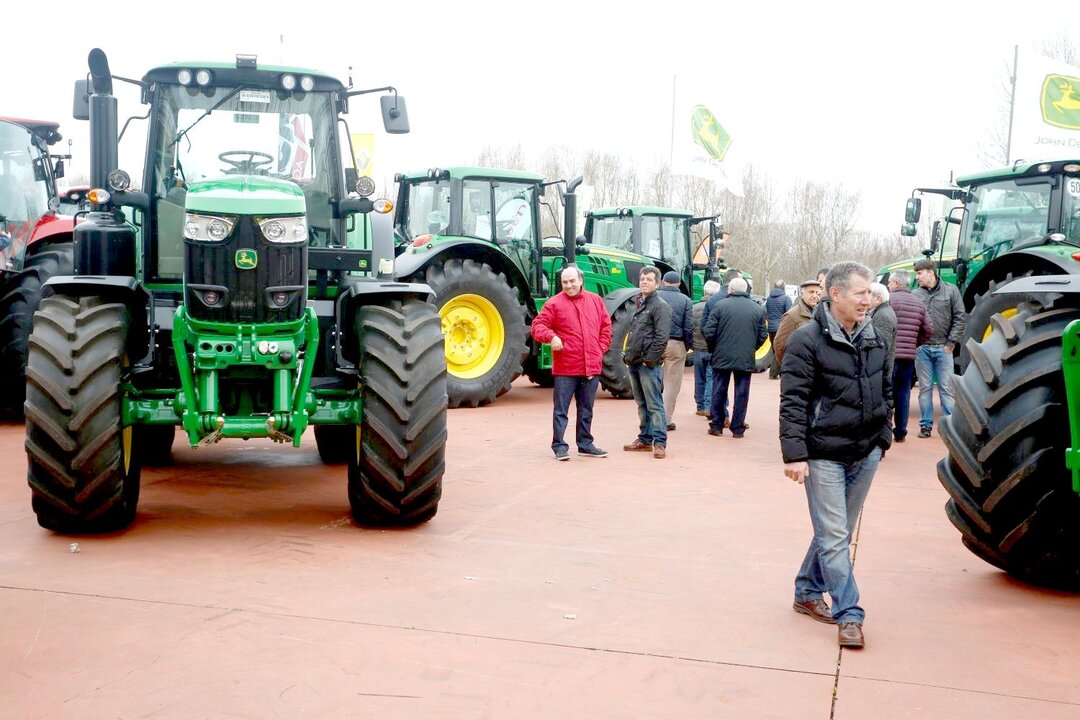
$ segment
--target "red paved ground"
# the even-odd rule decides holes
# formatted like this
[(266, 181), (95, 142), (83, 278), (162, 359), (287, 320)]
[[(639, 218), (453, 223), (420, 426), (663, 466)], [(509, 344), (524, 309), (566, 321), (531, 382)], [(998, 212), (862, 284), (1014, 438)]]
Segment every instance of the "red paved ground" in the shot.
[(448, 469), (440, 512), (429, 524), (406, 531), (361, 530), (349, 522), (343, 466), (321, 466), (313, 444), (294, 450), (262, 442), (229, 442), (211, 450), (177, 449), (174, 467), (145, 471), (138, 519), (129, 531), (106, 537), (64, 537), (39, 529), (30, 510), (20, 426), (0, 426), (0, 451), (5, 457), (0, 490), (0, 718), (47, 718), (693, 718), (1062, 718), (1080, 718), (1080, 599), (1019, 584), (969, 554), (943, 515), (944, 494), (932, 469), (944, 450), (938, 439), (912, 440), (888, 453), (867, 502), (857, 546), (857, 573), (868, 613), (866, 650), (838, 652), (835, 630), (791, 611), (792, 578), (810, 535), (803, 491), (781, 475), (777, 437), (778, 382), (755, 376), (746, 439), (711, 438), (694, 410), (687, 376), (666, 461), (618, 450), (636, 434), (636, 406), (601, 395), (593, 430), (612, 457), (556, 463), (549, 450), (550, 392), (520, 383), (492, 408), (451, 411)]

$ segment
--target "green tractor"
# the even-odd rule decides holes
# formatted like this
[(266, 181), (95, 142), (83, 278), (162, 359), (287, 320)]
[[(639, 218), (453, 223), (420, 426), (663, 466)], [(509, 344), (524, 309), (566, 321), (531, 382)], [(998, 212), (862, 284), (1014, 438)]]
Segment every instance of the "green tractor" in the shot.
[[(958, 179), (957, 207), (948, 219), (959, 226), (959, 240), (954, 268), (970, 312), (965, 350), (970, 363), (954, 382), (955, 410), (942, 420), (940, 433), (950, 454), (938, 464), (938, 476), (950, 496), (945, 511), (969, 549), (986, 561), (1024, 580), (1080, 589), (1080, 361), (1080, 201), (1080, 160), (1066, 160), (1024, 165)], [(909, 203), (908, 223), (918, 222), (918, 198)]]
[[(265, 439), (297, 446), (310, 425), (323, 460), (347, 462), (348, 497), (355, 520), (371, 525), (409, 525), (429, 519), (437, 512), (445, 464), (446, 382), (439, 318), (427, 286), (399, 283), (372, 275), (367, 213), (389, 210), (388, 202), (370, 198), (375, 184), (357, 176), (343, 117), (350, 97), (374, 90), (354, 90), (332, 77), (305, 69), (261, 65), (254, 56), (237, 56), (235, 63), (173, 64), (152, 69), (137, 83), (149, 108), (144, 171), (139, 190), (118, 163), (117, 101), (106, 56), (97, 49), (90, 52), (88, 79), (76, 83), (76, 118), (90, 120), (92, 208), (74, 230), (74, 276), (53, 277), (33, 323), (27, 371), (26, 444), (32, 505), (40, 525), (61, 532), (102, 532), (126, 527), (135, 517), (143, 458), (168, 456), (177, 426), (192, 448), (231, 438)], [(404, 101), (392, 88), (379, 88), (385, 129), (392, 133), (409, 131)]]
[(513, 380), (525, 370), (532, 376), (542, 366), (550, 374), (550, 353), (542, 353), (530, 339), (529, 326), (546, 299), (560, 287), (546, 270), (541, 254), (575, 253), (576, 179), (570, 182), (562, 196), (565, 207), (564, 224), (565, 240), (558, 240), (552, 248), (545, 247), (541, 239), (541, 207), (545, 188), (563, 181), (545, 182), (542, 176), (524, 172), (472, 167), (457, 167), (398, 175), (399, 193), (395, 217), (395, 278), (427, 284), (435, 293), (444, 332), (450, 407), (474, 407), (488, 404), (509, 390)]

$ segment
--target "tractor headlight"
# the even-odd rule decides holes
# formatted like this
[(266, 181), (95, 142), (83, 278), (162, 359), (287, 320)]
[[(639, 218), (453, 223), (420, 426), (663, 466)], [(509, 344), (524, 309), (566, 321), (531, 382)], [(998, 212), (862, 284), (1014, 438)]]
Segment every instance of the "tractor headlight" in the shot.
[(199, 241), (219, 242), (225, 240), (231, 233), (235, 224), (235, 218), (227, 217), (203, 215), (188, 212), (185, 217), (184, 230), (184, 238)]
[(293, 243), (307, 240), (307, 228), (305, 216), (294, 216), (292, 217), (278, 217), (259, 220), (258, 224), (263, 235), (270, 243)]
[(356, 183), (356, 192), (362, 197), (368, 197), (374, 193), (376, 188), (374, 180), (369, 176), (365, 175), (359, 177)]

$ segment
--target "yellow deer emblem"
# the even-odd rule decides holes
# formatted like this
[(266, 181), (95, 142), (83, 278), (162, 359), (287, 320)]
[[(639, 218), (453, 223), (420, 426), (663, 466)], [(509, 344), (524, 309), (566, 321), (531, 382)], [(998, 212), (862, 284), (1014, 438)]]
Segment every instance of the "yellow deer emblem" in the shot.
[(1080, 98), (1073, 97), (1074, 91), (1071, 83), (1064, 82), (1058, 87), (1063, 96), (1058, 100), (1051, 103), (1057, 110), (1064, 113), (1073, 110), (1080, 110)]

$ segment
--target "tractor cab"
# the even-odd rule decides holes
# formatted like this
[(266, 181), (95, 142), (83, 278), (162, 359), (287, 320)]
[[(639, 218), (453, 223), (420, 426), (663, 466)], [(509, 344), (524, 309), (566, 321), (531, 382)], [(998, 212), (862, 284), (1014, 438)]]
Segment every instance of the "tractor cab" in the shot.
[(28, 245), (39, 228), (39, 224), (51, 219), (58, 204), (56, 200), (56, 178), (64, 175), (63, 156), (50, 154), (48, 146), (62, 139), (56, 122), (11, 118), (0, 118), (0, 270), (17, 272), (22, 270)]

